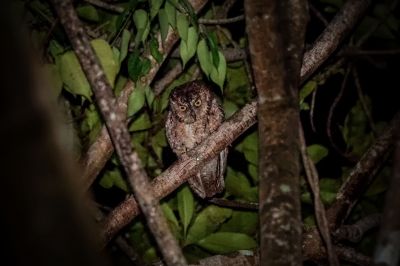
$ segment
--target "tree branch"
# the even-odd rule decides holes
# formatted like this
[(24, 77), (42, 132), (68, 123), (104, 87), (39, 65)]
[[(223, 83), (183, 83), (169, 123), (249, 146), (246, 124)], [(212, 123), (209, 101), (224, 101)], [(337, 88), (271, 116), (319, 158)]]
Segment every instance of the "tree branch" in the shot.
[(300, 137), (300, 145), (301, 155), (304, 167), (306, 173), (307, 181), (311, 189), (314, 200), (314, 211), (317, 224), (319, 231), (328, 252), (329, 262), (330, 266), (336, 265), (340, 265), (338, 260), (333, 246), (328, 223), (326, 216), (326, 211), (321, 199), (320, 195), (319, 176), (316, 168), (314, 164), (307, 154), (306, 145), (304, 134), (304, 130), (300, 124), (300, 131), (299, 129)]
[(350, 225), (344, 225), (340, 227), (334, 232), (332, 234), (336, 241), (344, 240), (347, 240), (355, 243), (360, 241), (365, 233), (366, 232), (372, 228), (379, 226), (382, 216), (381, 214), (373, 214), (368, 216), (361, 219), (355, 223)]
[(141, 164), (140, 160), (136, 152), (133, 151), (131, 144), (131, 137), (125, 124), (126, 118), (118, 109), (115, 105), (116, 100), (113, 94), (111, 85), (109, 84), (91, 45), (89, 39), (84, 30), (78, 18), (71, 1), (53, 0), (53, 4), (60, 18), (60, 20), (68, 36), (84, 72), (86, 75), (94, 93), (96, 102), (105, 121), (108, 131), (113, 142), (118, 155), (127, 174), (134, 193), (146, 218), (149, 227), (168, 265), (186, 265), (185, 259), (176, 240), (170, 231), (167, 222), (157, 201), (152, 193), (147, 175)]
[(355, 26), (366, 10), (370, 3), (370, 0), (347, 0), (338, 13), (332, 20), (324, 31), (315, 42), (311, 49), (306, 52), (304, 56), (309, 58), (309, 60), (303, 64), (300, 75), (307, 79), (321, 65), (316, 62), (325, 61), (337, 48), (342, 41)]

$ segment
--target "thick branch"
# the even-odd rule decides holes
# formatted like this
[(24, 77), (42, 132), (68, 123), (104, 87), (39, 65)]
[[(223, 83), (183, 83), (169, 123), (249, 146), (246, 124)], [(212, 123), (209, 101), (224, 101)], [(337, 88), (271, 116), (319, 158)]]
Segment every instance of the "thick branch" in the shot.
[[(109, 241), (114, 235), (131, 221), (139, 212), (136, 201), (131, 197), (129, 197), (114, 209), (107, 218), (104, 223), (104, 231), (105, 241)], [(187, 179), (187, 176), (178, 176), (183, 173), (179, 169), (185, 166), (185, 164), (193, 163), (193, 167), (200, 167), (198, 166), (205, 163), (200, 161), (192, 162), (190, 158), (186, 160), (177, 162), (163, 173), (157, 179), (153, 180), (153, 190), (156, 191), (160, 190), (156, 196), (163, 197), (161, 196), (166, 195), (175, 189)], [(243, 112), (251, 114), (251, 117), (247, 118), (254, 122), (256, 119), (256, 103), (255, 101), (245, 106), (238, 114), (233, 116), (229, 121), (236, 117), (239, 120), (235, 120), (238, 125), (232, 125), (233, 127), (240, 126), (240, 132), (236, 132), (232, 139), (243, 133), (248, 128), (241, 126), (242, 123), (247, 121), (241, 121)], [(319, 61), (314, 58), (311, 58), (312, 54), (308, 52), (303, 59), (303, 65), (306, 64), (312, 67), (313, 71), (317, 69), (323, 63), (326, 58), (318, 57)], [(163, 189), (163, 183), (167, 181), (161, 179), (167, 176), (170, 176), (176, 180), (174, 181), (175, 187), (167, 186)], [(360, 17), (358, 12), (363, 10), (351, 9), (350, 13), (342, 11), (338, 14), (342, 17), (344, 13), (349, 16), (355, 16)], [(225, 146), (219, 146), (218, 152), (222, 151), (227, 146), (232, 143), (223, 139), (222, 141)], [(216, 132), (213, 134), (225, 134), (221, 128)], [(325, 46), (323, 45), (316, 41), (315, 45), (320, 46)], [(307, 77), (301, 76), (301, 83)], [(210, 141), (214, 135), (212, 135), (205, 141)], [(200, 146), (193, 151), (200, 152)], [(342, 32), (335, 32), (341, 36)], [(349, 32), (347, 28), (342, 30)], [(319, 41), (328, 41), (323, 39)], [(228, 131), (228, 136), (231, 135)]]
[(301, 69), (301, 76), (308, 78), (313, 73), (314, 73), (319, 66), (318, 62), (324, 61), (336, 50), (339, 45), (352, 29), (363, 15), (370, 3), (370, 0), (349, 0), (344, 3), (344, 5), (338, 13), (332, 20), (322, 34), (318, 38), (312, 48), (305, 53), (305, 57), (309, 57), (309, 61), (304, 63)]
[(110, 85), (90, 44), (89, 39), (84, 30), (76, 14), (71, 1), (53, 0), (54, 6), (60, 18), (61, 23), (64, 27), (84, 72), (86, 75), (94, 93), (95, 98), (119, 157), (130, 182), (135, 195), (146, 218), (149, 227), (156, 240), (159, 247), (168, 265), (186, 265), (185, 259), (180, 249), (176, 240), (170, 231), (166, 220), (157, 201), (152, 193), (147, 175), (141, 164), (140, 160), (136, 152), (133, 151), (131, 144), (131, 138), (125, 123), (126, 118), (122, 113), (118, 112), (118, 108), (115, 106), (116, 100), (113, 94), (111, 85)]

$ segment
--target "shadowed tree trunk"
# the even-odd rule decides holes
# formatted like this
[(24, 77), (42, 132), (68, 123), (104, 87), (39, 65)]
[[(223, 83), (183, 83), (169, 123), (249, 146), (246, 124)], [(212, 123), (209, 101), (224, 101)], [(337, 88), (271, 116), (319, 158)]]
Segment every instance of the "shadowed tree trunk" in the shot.
[(298, 126), (299, 120), (298, 87), (303, 49), (305, 28), (307, 20), (306, 1), (271, 1), (252, 0), (245, 1), (246, 23), (254, 78), (258, 94), (259, 153), (260, 205), (260, 253), (261, 265), (302, 265), (301, 250), (301, 220), (299, 186), (299, 177)]

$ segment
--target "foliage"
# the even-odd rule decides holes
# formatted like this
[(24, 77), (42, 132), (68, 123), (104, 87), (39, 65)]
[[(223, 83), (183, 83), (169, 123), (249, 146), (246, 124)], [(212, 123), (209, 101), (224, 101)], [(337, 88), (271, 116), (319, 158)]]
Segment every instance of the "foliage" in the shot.
[[(175, 87), (192, 79), (197, 67), (201, 69), (201, 78), (215, 84), (217, 94), (221, 94), (224, 109), (227, 118), (256, 95), (251, 89), (250, 75), (245, 61), (227, 62), (223, 53), (224, 48), (244, 48), (247, 42), (243, 28), (237, 31), (235, 26), (206, 26), (198, 23), (198, 18), (187, 0), (130, 0), (116, 4), (125, 11), (121, 14), (113, 12), (82, 2), (77, 5), (77, 12), (92, 38), (91, 42), (115, 94), (119, 95), (128, 80), (132, 80), (136, 86), (128, 101), (129, 130), (132, 136), (132, 144), (150, 177), (155, 177), (173, 162), (173, 156), (166, 139), (164, 125), (169, 93)], [(58, 98), (67, 102), (74, 121), (71, 125), (80, 138), (80, 144), (76, 147), (82, 154), (97, 137), (102, 124), (90, 87), (75, 55), (71, 48), (63, 31), (56, 22), (56, 17), (47, 1), (16, 1), (15, 7), (26, 12), (32, 30), (31, 37), (33, 44), (45, 54), (45, 67)], [(256, 235), (258, 224), (257, 212), (218, 207), (195, 197), (188, 186), (184, 186), (162, 202), (162, 208), (172, 231), (181, 244), (187, 258), (193, 261), (211, 254), (221, 254), (239, 250), (251, 250), (257, 247)], [(225, 179), (226, 189), (223, 197), (229, 199), (256, 202), (258, 198), (258, 137), (256, 128), (251, 128), (230, 147), (229, 162)], [(374, 111), (375, 99), (363, 94), (364, 103), (359, 99), (349, 98), (347, 106), (340, 110), (342, 117), (334, 121), (340, 127), (335, 137), (344, 153), (358, 159), (371, 144), (384, 127), (386, 122), (370, 122), (366, 112)], [(335, 158), (339, 156), (320, 128), (315, 138), (307, 136), (307, 153), (319, 169), (329, 169), (320, 175), (320, 192), (323, 203), (329, 206), (353, 165), (335, 162)], [(385, 40), (386, 47), (398, 49), (399, 20), (393, 13), (393, 7), (385, 1), (378, 1), (356, 29), (349, 43), (355, 46), (363, 39), (374, 41)], [(338, 91), (340, 86), (336, 80), (343, 80), (347, 65), (327, 64), (323, 69), (304, 84), (300, 90), (299, 104), (302, 115), (307, 116), (314, 110), (320, 120), (327, 120), (323, 107), (313, 106), (313, 93), (329, 95), (328, 89)], [(131, 192), (119, 161), (113, 156), (94, 185), (95, 195), (99, 190), (103, 196), (99, 201), (106, 205), (112, 205), (115, 192), (125, 195)], [(136, 219), (127, 230), (129, 240), (145, 261), (150, 262), (157, 260), (156, 246), (142, 220)], [(371, 202), (383, 195), (387, 187), (388, 168), (386, 166), (364, 196), (350, 218), (354, 220), (381, 207)], [(156, 78), (163, 75), (177, 64), (183, 64), (183, 73), (156, 96), (151, 85), (147, 83), (146, 76), (155, 65), (164, 63)], [(303, 180), (301, 197), (305, 225), (313, 225), (312, 198), (308, 185)], [(175, 31), (179, 36), (179, 61), (161, 52), (170, 31)], [(315, 1), (325, 16), (332, 16), (341, 6), (344, 1), (332, 0)], [(221, 1), (214, 1), (200, 16), (211, 18), (222, 8)], [(321, 105), (331, 105), (334, 97), (328, 96), (329, 100), (321, 100)], [(313, 16), (310, 27), (320, 23)], [(369, 32), (373, 25), (377, 30)], [(333, 174), (327, 173), (334, 168)]]

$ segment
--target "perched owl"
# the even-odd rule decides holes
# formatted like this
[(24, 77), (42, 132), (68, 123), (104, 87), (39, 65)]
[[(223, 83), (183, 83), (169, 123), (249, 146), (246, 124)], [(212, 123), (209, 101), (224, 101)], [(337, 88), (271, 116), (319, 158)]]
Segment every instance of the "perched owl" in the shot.
[[(174, 89), (170, 96), (169, 103), (169, 109), (166, 124), (166, 132), (168, 141), (172, 149), (179, 158), (184, 156), (187, 151), (195, 147), (199, 144), (220, 126), (224, 119), (224, 114), (216, 95), (212, 92), (206, 83), (199, 81), (193, 81), (180, 86)], [(215, 158), (210, 161), (194, 176), (189, 178), (188, 182), (193, 191), (202, 198), (211, 197), (218, 193), (222, 192), (224, 185), (224, 180), (223, 178), (226, 166), (227, 152), (227, 148)]]

